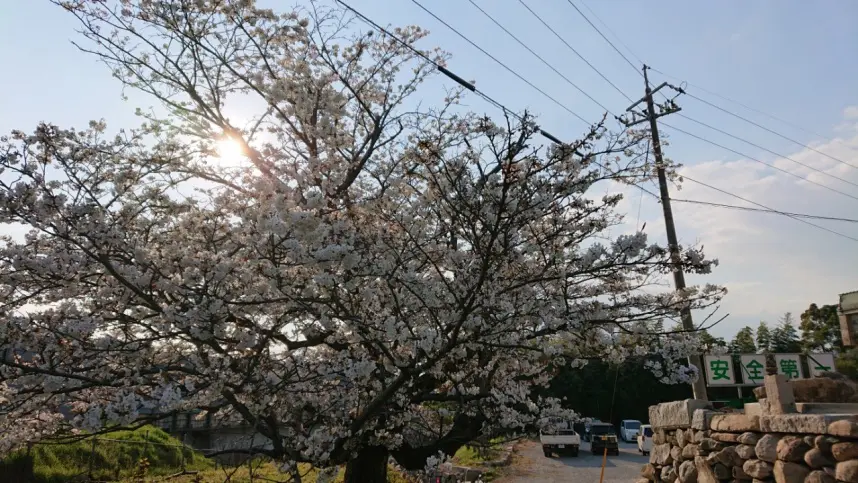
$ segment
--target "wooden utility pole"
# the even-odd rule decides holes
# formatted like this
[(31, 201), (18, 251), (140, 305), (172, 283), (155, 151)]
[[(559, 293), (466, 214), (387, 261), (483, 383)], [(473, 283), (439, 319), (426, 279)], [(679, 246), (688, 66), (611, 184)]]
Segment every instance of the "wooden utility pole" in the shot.
[[(652, 95), (667, 86), (672, 87), (666, 81), (654, 89), (650, 88), (647, 73), (648, 67), (644, 64), (643, 71), (645, 83), (645, 96), (629, 107), (626, 111), (632, 114), (632, 119), (623, 123), (628, 127), (648, 121), (650, 126), (653, 149), (663, 211), (671, 260), (674, 266), (672, 271), (676, 290), (683, 291), (686, 287), (684, 273), (681, 267), (681, 256), (677, 239), (675, 228), (658, 129), (657, 118), (682, 110), (671, 101), (668, 107), (657, 113)], [(705, 372), (700, 355), (691, 355), (688, 361), (699, 369), (699, 377), (693, 384), (693, 394), (695, 399), (708, 400), (705, 383)], [(690, 308), (686, 307), (679, 312), (684, 330), (689, 331), (697, 330), (694, 325)], [(646, 103), (646, 109), (641, 113), (633, 109), (641, 103)]]

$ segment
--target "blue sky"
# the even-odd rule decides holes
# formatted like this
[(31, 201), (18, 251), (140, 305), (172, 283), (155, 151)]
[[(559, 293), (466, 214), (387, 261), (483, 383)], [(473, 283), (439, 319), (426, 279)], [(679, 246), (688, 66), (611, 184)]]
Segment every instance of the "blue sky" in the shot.
[[(662, 71), (835, 139), (833, 143), (758, 115), (689, 87), (689, 91), (858, 166), (858, 106), (858, 73), (858, 3), (851, 0), (826, 1), (772, 0), (703, 2), (623, 0), (574, 0), (588, 16), (587, 5), (634, 51), (626, 54), (635, 64), (637, 56)], [(675, 208), (681, 242), (700, 242), (723, 263), (713, 276), (694, 281), (724, 283), (732, 290), (721, 311), (733, 314), (713, 332), (729, 336), (741, 326), (774, 319), (785, 311), (801, 312), (809, 303), (835, 303), (837, 293), (858, 289), (858, 245), (787, 218), (678, 204)], [(133, 92), (128, 101), (121, 100), (122, 87), (94, 58), (78, 51), (69, 41), (75, 37), (75, 20), (47, 1), (19, 1), (0, 4), (0, 57), (7, 68), (0, 78), (0, 133), (16, 128), (27, 130), (42, 120), (68, 126), (83, 125), (90, 119), (105, 118), (113, 128), (135, 124), (134, 109), (154, 102)], [(858, 218), (858, 202), (789, 177), (721, 149), (664, 129), (670, 140), (668, 156), (686, 165), (686, 174), (781, 210)], [(352, 0), (351, 4), (382, 24), (418, 24), (432, 32), (423, 45), (438, 46), (453, 54), (449, 68), (510, 108), (536, 112), (543, 127), (560, 138), (575, 138), (584, 125), (504, 70), (409, 1)], [(524, 49), (464, 0), (427, 0), (420, 2), (583, 117), (597, 120), (602, 111)], [(571, 53), (516, 0), (474, 0), (584, 90), (617, 113), (630, 103)], [(642, 95), (642, 80), (565, 0), (526, 0), (528, 4), (621, 89), (635, 100)], [(826, 171), (858, 183), (858, 170), (847, 168), (769, 133), (755, 129), (690, 98), (679, 99), (685, 114)], [(807, 169), (674, 116), (670, 123), (804, 176)], [(653, 238), (664, 239), (659, 205), (645, 197), (640, 212)], [(677, 197), (742, 204), (737, 200), (687, 183)], [(640, 192), (631, 190), (622, 207), (636, 217)], [(827, 222), (823, 225), (858, 238), (858, 225)], [(468, 98), (471, 109), (497, 114), (494, 108), (478, 98)], [(814, 175), (814, 180), (847, 191), (853, 187)], [(664, 79), (653, 72), (654, 83)], [(603, 30), (624, 51), (613, 35)]]

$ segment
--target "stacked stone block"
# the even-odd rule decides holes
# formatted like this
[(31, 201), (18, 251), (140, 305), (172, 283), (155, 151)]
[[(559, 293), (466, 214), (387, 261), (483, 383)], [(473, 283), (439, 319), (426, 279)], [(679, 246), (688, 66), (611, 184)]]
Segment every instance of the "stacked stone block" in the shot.
[(858, 415), (798, 414), (753, 415), (720, 413), (705, 408), (706, 402), (686, 399), (650, 407), (650, 423), (654, 428), (653, 446), (648, 464), (644, 465), (638, 483), (719, 483), (725, 482), (746, 483), (858, 483)]

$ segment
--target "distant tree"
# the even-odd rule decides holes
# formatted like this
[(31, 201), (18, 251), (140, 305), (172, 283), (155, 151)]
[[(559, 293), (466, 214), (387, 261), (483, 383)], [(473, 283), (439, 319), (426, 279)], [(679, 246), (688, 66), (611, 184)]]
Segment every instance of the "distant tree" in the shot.
[(771, 337), (772, 337), (770, 329), (765, 321), (761, 321), (758, 327), (756, 334), (756, 343), (758, 351), (771, 351)]
[(702, 352), (706, 352), (709, 353), (722, 351), (727, 349), (727, 344), (723, 337), (713, 337), (709, 332), (704, 329), (698, 333), (698, 338)]
[(572, 408), (583, 417), (591, 417), (617, 424), (623, 419), (648, 420), (648, 410), (649, 406), (663, 402), (693, 397), (691, 387), (686, 384), (666, 384), (657, 377), (647, 367), (647, 363), (657, 361), (659, 357), (648, 356), (640, 358), (632, 358), (625, 361), (618, 368), (616, 364), (602, 360), (594, 360), (581, 368), (561, 367), (541, 394), (563, 400), (563, 405)]
[(820, 307), (815, 304), (811, 304), (808, 309), (803, 312), (800, 317), (801, 343), (804, 349), (812, 351), (837, 350), (842, 349), (842, 342), (840, 330), (839, 319), (836, 305), (824, 305)]
[(835, 362), (837, 371), (842, 374), (854, 380), (858, 380), (858, 349), (850, 349), (850, 350), (840, 353)]
[(746, 326), (737, 333), (730, 345), (730, 351), (736, 353), (751, 353), (756, 352), (756, 346), (754, 340), (754, 333), (751, 327)]
[(782, 353), (801, 352), (801, 342), (799, 339), (797, 330), (793, 321), (792, 313), (788, 312), (780, 319), (778, 327), (772, 330), (771, 341), (771, 350), (774, 352)]

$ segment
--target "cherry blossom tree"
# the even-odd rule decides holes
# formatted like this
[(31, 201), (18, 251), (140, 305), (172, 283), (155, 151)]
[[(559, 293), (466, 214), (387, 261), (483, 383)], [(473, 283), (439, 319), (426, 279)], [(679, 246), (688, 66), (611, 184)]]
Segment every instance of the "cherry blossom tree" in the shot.
[[(619, 195), (592, 196), (592, 185), (606, 180), (636, 182), (646, 177), (635, 133), (611, 134), (598, 122), (572, 144), (545, 148), (534, 144), (537, 128), (529, 117), (510, 117), (500, 124), (463, 110), (456, 90), (426, 108), (415, 101), (417, 88), (436, 68), (402, 44), (375, 33), (358, 33), (343, 12), (320, 8), (277, 15), (248, 1), (132, 1), (71, 1), (58, 3), (80, 20), (85, 41), (79, 47), (101, 58), (123, 83), (157, 98), (167, 112), (142, 112), (144, 126), (110, 135), (101, 121), (79, 131), (42, 124), (31, 134), (16, 131), (0, 142), (0, 223), (22, 225), (29, 230), (24, 238), (3, 237), (0, 247), (0, 343), (4, 350), (0, 379), (2, 449), (74, 431), (138, 425), (185, 410), (204, 409), (218, 421), (250, 424), (265, 443), (232, 451), (278, 458), (297, 481), (297, 461), (330, 468), (346, 465), (346, 482), (383, 482), (390, 456), (405, 469), (418, 470), (474, 440), (533, 428), (554, 416), (575, 416), (561, 401), (537, 395), (559, 367), (661, 351), (666, 362), (651, 368), (661, 377), (686, 382), (697, 373), (678, 362), (696, 345), (693, 334), (654, 336), (642, 328), (688, 307), (699, 309), (715, 303), (724, 291), (714, 286), (693, 287), (679, 293), (651, 286), (674, 267), (667, 252), (638, 232), (607, 239), (606, 229), (620, 222)], [(238, 143), (247, 162), (228, 168), (212, 162), (218, 140)], [(715, 264), (694, 247), (683, 247), (683, 269), (706, 274)], [(231, 102), (258, 110), (245, 125), (232, 122), (226, 114)], [(415, 45), (427, 32), (413, 26), (395, 30), (407, 46)], [(425, 54), (443, 64), (444, 54), (434, 50)]]

